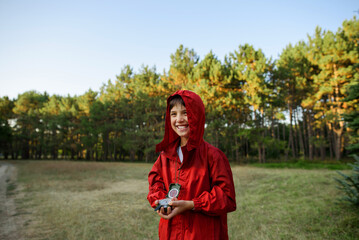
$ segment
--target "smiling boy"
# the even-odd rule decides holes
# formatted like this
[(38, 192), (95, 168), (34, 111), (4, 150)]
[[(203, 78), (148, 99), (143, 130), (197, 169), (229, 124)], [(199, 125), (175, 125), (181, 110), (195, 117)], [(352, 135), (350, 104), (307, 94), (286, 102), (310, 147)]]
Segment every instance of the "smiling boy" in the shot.
[(171, 197), (174, 189), (176, 194), (165, 210), (160, 204), (157, 213), (161, 218), (159, 225), (159, 239), (228, 239), (227, 218), (227, 213), (236, 210), (235, 193), (231, 169), (228, 161), (223, 152), (203, 140), (205, 120), (205, 109), (201, 98), (193, 92), (185, 90), (181, 90), (176, 92), (168, 98), (165, 125), (165, 134), (163, 140), (156, 147), (156, 152), (161, 152), (157, 160), (154, 164), (148, 176), (149, 186), (148, 200), (153, 208), (159, 204), (159, 200)]

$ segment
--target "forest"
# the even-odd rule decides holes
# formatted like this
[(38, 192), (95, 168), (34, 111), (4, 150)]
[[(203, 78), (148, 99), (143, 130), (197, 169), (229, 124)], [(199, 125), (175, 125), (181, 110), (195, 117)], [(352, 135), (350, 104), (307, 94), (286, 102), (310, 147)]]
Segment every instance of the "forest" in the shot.
[(249, 44), (241, 45), (221, 60), (211, 51), (201, 59), (194, 50), (180, 45), (170, 57), (171, 63), (169, 69), (159, 73), (156, 68), (144, 65), (136, 71), (129, 65), (123, 67), (114, 81), (109, 80), (98, 91), (90, 89), (81, 96), (62, 96), (30, 91), (19, 94), (16, 99), (10, 99), (6, 96), (0, 98), (0, 159), (64, 159), (102, 161), (138, 161), (153, 162), (158, 157), (154, 147), (163, 138), (166, 100), (169, 95), (179, 89), (187, 89), (195, 92), (201, 96), (206, 108), (205, 140), (222, 150), (232, 162), (240, 163), (299, 160), (340, 161), (359, 151), (359, 107), (359, 21), (354, 17), (349, 20), (345, 20), (336, 32), (327, 31), (317, 27), (312, 35), (308, 34), (307, 40), (287, 45), (276, 60), (266, 57), (262, 51)]

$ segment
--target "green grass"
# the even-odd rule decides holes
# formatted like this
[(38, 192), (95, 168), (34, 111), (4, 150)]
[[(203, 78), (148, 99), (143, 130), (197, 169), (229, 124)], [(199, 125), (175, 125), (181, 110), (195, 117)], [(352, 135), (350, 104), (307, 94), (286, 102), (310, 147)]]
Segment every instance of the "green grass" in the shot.
[(337, 198), (341, 193), (336, 189), (333, 177), (338, 175), (335, 171), (323, 170), (279, 169), (268, 169), (244, 167), (236, 167), (232, 169), (234, 174), (239, 206), (238, 210), (230, 215), (229, 222), (231, 239), (356, 239), (359, 234), (359, 210), (344, 204), (337, 204)]
[(270, 163), (263, 163), (265, 164), (255, 163), (249, 165), (252, 166), (264, 168), (282, 168), (301, 169), (318, 169), (339, 170), (344, 170), (351, 169), (351, 168), (348, 164), (342, 163), (326, 163), (314, 162), (302, 161), (299, 161), (295, 162), (290, 162)]
[[(147, 174), (152, 166), (151, 164), (70, 162), (66, 161), (13, 161), (18, 169), (18, 197), (16, 202), (20, 213), (26, 221), (24, 232), (25, 239), (131, 239), (158, 239), (158, 216), (153, 212), (146, 199), (148, 189), (147, 182)], [(311, 170), (299, 169), (278, 169), (260, 168), (245, 166), (232, 166), (237, 197), (237, 211), (228, 214), (229, 235), (231, 239), (356, 239), (359, 234), (359, 211), (349, 205), (336, 203), (340, 193), (333, 178), (338, 176), (335, 171), (324, 169)]]

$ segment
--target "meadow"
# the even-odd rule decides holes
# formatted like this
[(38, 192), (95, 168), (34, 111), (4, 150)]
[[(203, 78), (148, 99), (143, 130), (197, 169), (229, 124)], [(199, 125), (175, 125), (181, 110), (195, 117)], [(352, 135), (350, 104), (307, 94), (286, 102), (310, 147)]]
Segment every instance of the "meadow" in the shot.
[[(149, 205), (146, 198), (148, 189), (147, 176), (152, 164), (140, 163), (111, 163), (60, 161), (11, 161), (18, 170), (16, 188), (10, 190), (16, 199), (17, 215), (23, 219), (23, 228), (21, 233), (25, 239), (67, 239), (71, 240), (86, 239), (158, 239), (157, 231), (159, 218)], [(344, 203), (338, 203), (338, 198), (341, 194), (337, 188), (333, 177), (339, 177), (335, 171), (326, 169), (296, 169), (264, 168), (232, 165), (237, 198), (237, 211), (228, 214), (228, 222), (230, 239), (335, 239), (358, 239), (359, 233), (359, 210)]]

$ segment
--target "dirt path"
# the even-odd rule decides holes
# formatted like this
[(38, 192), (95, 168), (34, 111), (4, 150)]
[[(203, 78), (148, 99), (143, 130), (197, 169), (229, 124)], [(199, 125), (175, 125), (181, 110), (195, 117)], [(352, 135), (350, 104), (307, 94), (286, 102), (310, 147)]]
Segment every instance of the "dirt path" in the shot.
[(23, 239), (20, 233), (20, 229), (17, 223), (16, 214), (16, 209), (14, 201), (14, 194), (13, 192), (16, 181), (16, 168), (12, 165), (4, 162), (0, 162), (0, 239), (5, 240), (18, 240)]

